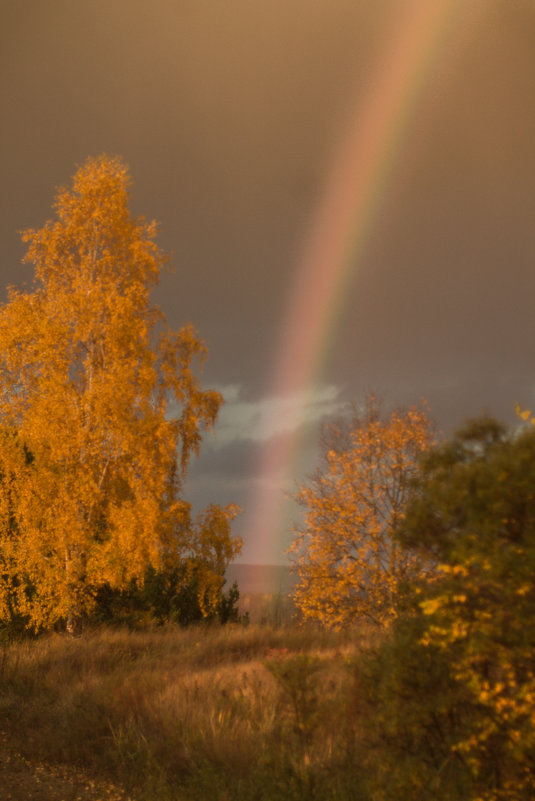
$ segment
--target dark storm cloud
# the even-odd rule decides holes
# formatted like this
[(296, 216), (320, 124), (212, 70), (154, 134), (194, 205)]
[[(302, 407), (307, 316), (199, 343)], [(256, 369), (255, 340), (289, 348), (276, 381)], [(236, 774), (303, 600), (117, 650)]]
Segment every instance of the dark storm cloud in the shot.
[[(54, 185), (68, 181), (76, 163), (102, 151), (122, 154), (134, 174), (134, 208), (161, 221), (161, 244), (173, 252), (177, 273), (157, 296), (175, 325), (192, 318), (212, 347), (209, 371), (219, 383), (244, 380), (261, 390), (265, 382), (257, 366), (270, 358), (283, 304), (303, 229), (321, 188), (321, 177), (361, 66), (364, 81), (369, 54), (381, 29), (381, 18), (366, 4), (272, 0), (268, 3), (158, 0), (149, 4), (137, 0), (72, 4), (69, 0), (41, 3), (23, 0), (11, 6), (2, 33), (5, 67), (0, 76), (6, 113), (1, 132), (6, 177), (3, 214), (6, 265), (16, 265), (22, 252), (15, 232), (26, 225), (39, 225), (48, 215)], [(248, 348), (242, 347), (246, 331)]]
[(535, 69), (534, 7), (497, 3), (480, 4), (478, 26), (436, 75), (413, 121), (409, 138), (398, 163), (377, 226), (355, 281), (352, 307), (346, 306), (332, 365), (325, 378), (340, 375), (347, 358), (346, 342), (354, 343), (352, 386), (377, 382), (395, 393), (410, 385), (414, 394), (426, 394), (444, 423), (455, 424), (466, 414), (476, 413), (485, 405), (510, 418), (517, 393), (533, 397), (534, 327), (532, 304), (535, 288), (535, 239), (531, 222), (535, 212), (535, 105), (532, 100)]
[(202, 454), (197, 461), (192, 462), (189, 472), (190, 479), (194, 479), (200, 476), (211, 479), (218, 478), (222, 475), (233, 480), (249, 479), (254, 472), (256, 451), (253, 441), (249, 439), (237, 440), (221, 448), (214, 445), (213, 441), (207, 437), (204, 442)]

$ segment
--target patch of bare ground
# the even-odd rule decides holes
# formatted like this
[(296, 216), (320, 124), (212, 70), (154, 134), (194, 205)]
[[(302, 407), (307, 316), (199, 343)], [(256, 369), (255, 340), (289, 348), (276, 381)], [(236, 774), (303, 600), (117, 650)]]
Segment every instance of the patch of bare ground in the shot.
[(1, 794), (2, 801), (132, 801), (132, 797), (116, 785), (93, 778), (83, 771), (70, 767), (53, 766), (32, 762), (10, 749), (6, 735), (0, 737), (0, 760)]

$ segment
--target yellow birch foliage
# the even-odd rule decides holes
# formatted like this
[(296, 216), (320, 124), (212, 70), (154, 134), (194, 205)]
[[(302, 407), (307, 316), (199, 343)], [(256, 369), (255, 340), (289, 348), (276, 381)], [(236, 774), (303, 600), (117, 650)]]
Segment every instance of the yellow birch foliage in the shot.
[[(161, 311), (149, 302), (150, 290), (156, 285), (166, 258), (155, 243), (156, 224), (133, 218), (128, 209), (129, 172), (121, 160), (105, 156), (89, 161), (75, 173), (72, 188), (60, 190), (55, 203), (56, 219), (22, 235), (29, 247), (25, 259), (36, 266), (32, 292), (10, 289), (7, 302), (0, 310), (0, 417), (5, 434), (0, 455), (0, 471), (9, 488), (2, 500), (1, 560), (7, 572), (0, 581), (0, 605), (15, 586), (18, 606), (36, 628), (78, 616), (91, 606), (96, 586), (107, 583), (120, 589), (132, 579), (142, 580), (147, 564), (157, 568), (196, 549), (189, 507), (178, 495), (190, 456), (198, 452), (203, 431), (213, 426), (222, 400), (217, 392), (203, 390), (194, 371), (194, 362), (203, 360), (207, 349), (190, 324), (177, 331), (170, 330)], [(234, 553), (240, 545), (225, 528), (227, 554)], [(237, 511), (231, 507), (218, 511), (219, 517), (230, 521)]]
[(299, 578), (294, 600), (304, 617), (337, 628), (363, 618), (379, 625), (387, 625), (395, 613), (395, 597), (399, 582), (419, 567), (418, 557), (409, 550), (402, 549), (392, 537), (393, 529), (402, 517), (410, 492), (409, 483), (416, 471), (421, 455), (432, 443), (432, 427), (425, 410), (414, 407), (405, 412), (395, 412), (384, 418), (375, 399), (370, 397), (362, 413), (356, 413), (347, 424), (332, 424), (326, 428), (321, 457), (321, 464), (309, 483), (299, 488), (295, 498), (305, 510), (303, 526), (294, 530), (296, 536), (289, 551)]

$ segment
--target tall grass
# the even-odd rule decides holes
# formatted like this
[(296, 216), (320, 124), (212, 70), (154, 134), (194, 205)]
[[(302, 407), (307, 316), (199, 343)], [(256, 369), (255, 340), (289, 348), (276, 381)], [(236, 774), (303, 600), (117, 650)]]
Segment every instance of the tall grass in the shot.
[(214, 628), (168, 629), (140, 632), (106, 629), (94, 631), (74, 640), (55, 635), (4, 646), (0, 654), (0, 712), (3, 727), (14, 749), (35, 761), (76, 766), (121, 783), (135, 799), (142, 801), (171, 801), (216, 799), (238, 801), (283, 801), (324, 799), (362, 801), (365, 797), (360, 782), (357, 729), (353, 705), (353, 677), (348, 665), (363, 635), (352, 631), (340, 634), (313, 629), (227, 626)]

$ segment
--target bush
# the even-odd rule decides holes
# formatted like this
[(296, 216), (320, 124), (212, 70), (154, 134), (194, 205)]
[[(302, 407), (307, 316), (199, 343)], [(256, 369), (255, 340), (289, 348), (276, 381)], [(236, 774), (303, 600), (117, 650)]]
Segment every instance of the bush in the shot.
[(360, 666), (360, 680), (374, 786), (372, 796), (378, 799), (461, 799), (483, 801), (526, 801), (535, 797), (535, 585), (535, 431), (512, 436), (496, 421), (484, 419), (472, 422), (452, 440), (424, 459), (415, 497), (396, 536), (404, 546), (419, 549), (423, 559), (436, 568), (431, 578), (415, 580), (406, 589), (404, 614), (395, 623), (391, 634)]
[(212, 605), (208, 613), (202, 603), (201, 592), (196, 572), (187, 571), (185, 567), (168, 571), (157, 571), (149, 567), (142, 585), (132, 581), (128, 590), (120, 591), (113, 589), (107, 585), (102, 586), (97, 590), (95, 610), (89, 621), (100, 623), (114, 623), (136, 627), (140, 624), (174, 622), (184, 626), (203, 621), (216, 621), (222, 623), (245, 622), (238, 612), (239, 591), (236, 581), (227, 592), (220, 591), (216, 604)]

